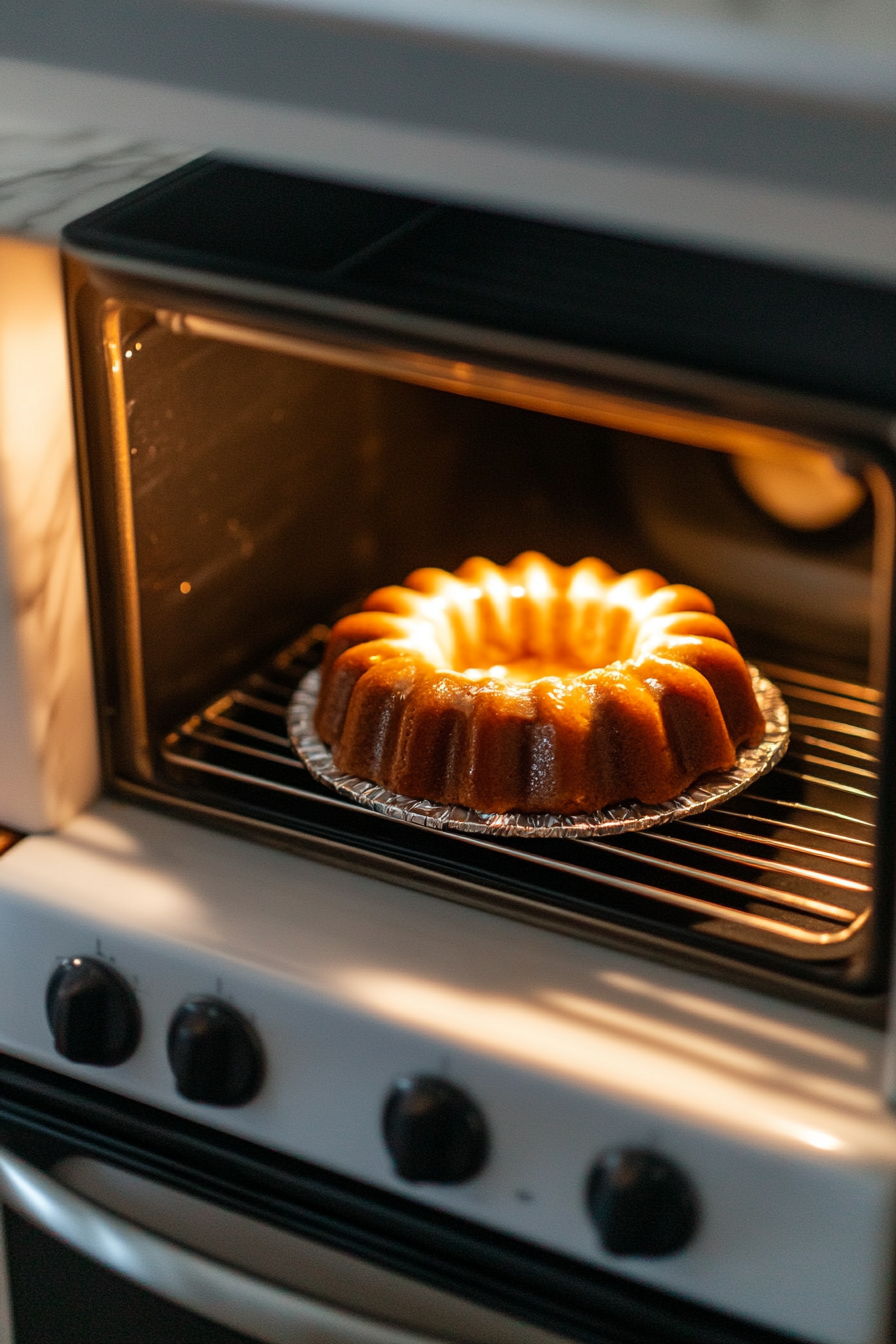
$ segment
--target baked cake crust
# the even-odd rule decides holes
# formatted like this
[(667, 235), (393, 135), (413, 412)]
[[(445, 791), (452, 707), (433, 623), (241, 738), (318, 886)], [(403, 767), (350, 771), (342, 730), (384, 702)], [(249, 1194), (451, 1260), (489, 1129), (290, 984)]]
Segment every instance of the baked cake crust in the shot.
[(748, 670), (731, 634), (704, 593), (688, 585), (670, 585), (656, 572), (638, 569), (622, 576), (594, 557), (563, 568), (536, 552), (525, 552), (503, 568), (477, 556), (451, 574), (439, 569), (415, 570), (402, 585), (378, 589), (365, 600), (362, 610), (336, 622), (326, 648), (315, 726), (339, 769), (411, 797), (493, 813), (512, 811), (569, 814), (594, 812), (629, 799), (652, 805), (674, 798), (704, 773), (731, 768), (741, 745), (757, 746), (766, 731)]

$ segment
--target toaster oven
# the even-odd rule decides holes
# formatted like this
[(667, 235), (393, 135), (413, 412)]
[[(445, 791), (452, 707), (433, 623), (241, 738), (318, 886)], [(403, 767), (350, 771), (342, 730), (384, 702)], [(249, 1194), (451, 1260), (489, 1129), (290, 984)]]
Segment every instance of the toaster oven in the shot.
[[(860, 283), (277, 172), (209, 156), (68, 226), (64, 269), (92, 654), (88, 659), (71, 461), (61, 449), (51, 473), (24, 429), (2, 480), (16, 653), (0, 693), (0, 727), (11, 768), (0, 777), (0, 1012), (0, 1171), (16, 1338), (94, 1344), (127, 1322), (128, 1338), (371, 1344), (644, 1344), (883, 1344), (892, 1334), (896, 1159), (892, 1042), (886, 1032), (893, 908), (892, 761), (893, 295)], [(377, 588), (424, 564), (452, 569), (475, 553), (502, 563), (531, 548), (566, 564), (594, 554), (621, 570), (645, 566), (709, 592), (749, 660), (775, 682), (790, 706), (791, 747), (775, 769), (722, 806), (643, 832), (587, 840), (444, 832), (382, 815), (315, 782), (289, 746), (286, 713), (297, 684), (318, 663), (330, 624)], [(23, 292), (14, 350), (32, 352), (20, 379), (37, 424), (49, 395), (32, 372), (62, 358)], [(49, 262), (21, 249), (1, 276), (5, 305), (28, 266), (52, 290)], [(392, 1119), (407, 1100), (404, 1136), (422, 1166), (396, 1158)], [(445, 1171), (445, 1152), (473, 1144), (476, 1166)], [(49, 1265), (63, 1292), (35, 1294), (35, 1267)], [(10, 375), (13, 343), (0, 343), (0, 379)], [(94, 685), (102, 786), (94, 764)]]
[[(893, 872), (889, 829), (876, 823), (890, 781), (877, 770), (887, 727), (893, 522), (891, 416), (896, 384), (882, 354), (889, 301), (871, 289), (552, 226), (205, 160), (69, 227), (67, 268), (105, 776), (115, 792), (388, 880), (868, 1020), (882, 1021), (890, 955)], [(748, 656), (778, 682), (790, 705), (793, 744), (780, 768), (719, 810), (643, 833), (587, 840), (514, 840), (441, 832), (380, 817), (315, 783), (290, 750), (283, 716), (299, 678), (320, 656), (328, 626), (371, 591), (424, 564), (453, 569), (469, 554), (506, 561), (531, 548), (565, 564), (594, 553), (621, 571), (644, 566), (708, 590)]]

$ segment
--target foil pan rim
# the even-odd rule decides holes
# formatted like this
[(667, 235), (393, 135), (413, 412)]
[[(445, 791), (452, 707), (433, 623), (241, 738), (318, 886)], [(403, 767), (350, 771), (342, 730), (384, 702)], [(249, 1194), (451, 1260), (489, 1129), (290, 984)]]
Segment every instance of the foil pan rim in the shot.
[(752, 685), (767, 725), (764, 739), (756, 748), (742, 748), (732, 769), (705, 775), (675, 798), (662, 804), (622, 803), (591, 814), (559, 815), (544, 813), (483, 814), (464, 807), (413, 799), (336, 769), (330, 750), (314, 731), (314, 718), (320, 685), (320, 669), (315, 668), (300, 681), (287, 709), (287, 728), (292, 747), (313, 778), (342, 795), (394, 820), (435, 829), (504, 837), (584, 839), (642, 830), (701, 813), (735, 796), (772, 769), (784, 757), (789, 741), (789, 712), (780, 690), (749, 663)]

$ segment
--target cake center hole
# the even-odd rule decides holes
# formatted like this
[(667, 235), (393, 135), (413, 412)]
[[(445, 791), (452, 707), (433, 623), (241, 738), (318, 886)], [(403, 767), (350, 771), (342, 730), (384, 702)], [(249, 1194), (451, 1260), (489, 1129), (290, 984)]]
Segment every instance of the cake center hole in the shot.
[(528, 684), (544, 677), (566, 677), (577, 676), (589, 670), (589, 665), (570, 658), (552, 658), (539, 655), (530, 655), (499, 663), (493, 664), (485, 668), (471, 667), (464, 669), (463, 675), (474, 680), (482, 680), (494, 678), (520, 684)]

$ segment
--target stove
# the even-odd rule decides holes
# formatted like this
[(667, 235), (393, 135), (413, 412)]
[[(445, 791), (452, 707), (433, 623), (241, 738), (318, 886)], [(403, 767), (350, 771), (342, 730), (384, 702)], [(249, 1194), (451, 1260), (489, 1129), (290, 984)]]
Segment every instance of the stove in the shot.
[[(0, 782), (5, 851), (0, 856), (0, 1170), (17, 1341), (108, 1339), (113, 1306), (132, 1340), (237, 1341), (319, 1337), (362, 1344), (593, 1342), (882, 1344), (890, 1331), (896, 1171), (892, 1038), (887, 1033), (893, 906), (891, 623), (894, 525), (892, 294), (866, 283), (248, 166), (212, 155), (72, 224), (63, 265), (78, 451), (53, 457), (53, 492), (23, 447), (16, 478), (11, 659), (22, 692), (0, 700), (14, 765)], [(720, 808), (646, 832), (579, 841), (457, 835), (380, 816), (313, 781), (287, 742), (286, 707), (337, 618), (414, 567), (537, 548), (566, 564), (596, 553), (620, 570), (646, 565), (710, 592), (748, 658), (778, 685), (791, 711), (792, 746), (776, 769)], [(28, 602), (30, 563), (47, 563), (47, 618)], [(42, 1264), (60, 1286), (61, 1313), (33, 1287)], [(59, 298), (45, 327), (63, 353)]]

